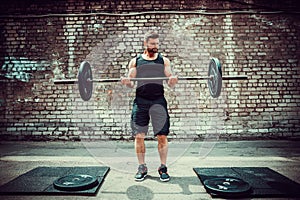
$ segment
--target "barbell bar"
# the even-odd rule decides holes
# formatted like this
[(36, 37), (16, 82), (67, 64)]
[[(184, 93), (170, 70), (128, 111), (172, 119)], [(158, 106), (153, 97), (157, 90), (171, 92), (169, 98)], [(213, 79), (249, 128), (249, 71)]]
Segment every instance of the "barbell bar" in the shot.
[[(93, 79), (92, 74), (91, 66), (88, 61), (83, 61), (80, 66), (78, 73), (78, 79), (54, 80), (54, 84), (78, 84), (81, 98), (85, 101), (89, 101), (92, 96), (93, 86), (93, 82), (103, 83), (110, 82), (118, 82), (122, 79), (120, 78)], [(222, 76), (222, 71), (220, 61), (216, 58), (212, 58), (209, 63), (208, 76), (181, 77), (178, 77), (178, 80), (208, 80), (208, 86), (210, 94), (214, 99), (220, 96), (222, 85), (222, 80), (245, 80), (249, 78), (245, 75), (234, 75)], [(146, 81), (165, 80), (169, 80), (169, 77), (152, 77), (150, 78), (131, 78), (130, 81)]]
[[(121, 78), (109, 78), (107, 79), (98, 79), (86, 80), (89, 82), (104, 83), (113, 82), (117, 82), (121, 81)], [(245, 75), (234, 75), (229, 76), (222, 76), (222, 80), (246, 80), (248, 77)], [(155, 77), (153, 78), (132, 78), (129, 80), (134, 81), (143, 81), (160, 80), (169, 80), (169, 78), (167, 77)], [(194, 77), (178, 77), (178, 80), (206, 80), (211, 78), (213, 77), (203, 76), (196, 76)], [(78, 83), (78, 79), (67, 79), (65, 80), (54, 80), (54, 83), (57, 84), (76, 84)]]

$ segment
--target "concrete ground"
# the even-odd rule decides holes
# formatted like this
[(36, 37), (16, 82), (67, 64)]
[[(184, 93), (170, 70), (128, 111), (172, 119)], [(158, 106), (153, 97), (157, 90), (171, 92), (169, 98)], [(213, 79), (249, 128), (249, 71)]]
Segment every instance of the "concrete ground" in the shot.
[(149, 176), (142, 182), (136, 182), (133, 178), (137, 168), (137, 164), (133, 148), (133, 141), (81, 142), (0, 142), (0, 185), (4, 184), (20, 175), (37, 167), (44, 166), (54, 166), (58, 167), (67, 166), (110, 166), (111, 170), (105, 180), (96, 197), (78, 196), (1, 196), (0, 199), (35, 199), (40, 200), (47, 199), (53, 199), (57, 200), (62, 199), (78, 200), (85, 199), (168, 199), (176, 200), (181, 199), (189, 200), (194, 199), (211, 199), (210, 195), (207, 194), (202, 184), (193, 171), (193, 167), (268, 167), (278, 172), (299, 183), (300, 183), (300, 146), (299, 141), (282, 141), (269, 140), (265, 141), (218, 141), (190, 142), (176, 141), (170, 142), (168, 165), (171, 181), (163, 183), (159, 181), (158, 174), (156, 170), (159, 164), (158, 154), (156, 148), (156, 141), (146, 141), (147, 151), (146, 159), (149, 170)]

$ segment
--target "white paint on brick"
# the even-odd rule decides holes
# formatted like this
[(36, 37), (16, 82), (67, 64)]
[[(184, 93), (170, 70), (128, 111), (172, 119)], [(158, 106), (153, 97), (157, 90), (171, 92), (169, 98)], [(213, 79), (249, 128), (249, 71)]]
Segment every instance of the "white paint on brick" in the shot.
[(65, 19), (65, 25), (63, 26), (65, 38), (65, 42), (68, 48), (68, 49), (67, 53), (69, 57), (67, 65), (69, 74), (72, 78), (74, 72), (71, 70), (75, 65), (75, 60), (76, 56), (74, 54), (75, 46), (75, 42), (79, 33), (78, 29), (80, 30), (84, 29), (83, 28), (84, 21), (83, 20), (79, 22), (78, 20), (76, 24), (72, 18), (70, 20), (67, 16)]
[(226, 55), (224, 63), (230, 63), (230, 65), (233, 65), (232, 61), (235, 60), (235, 54), (231, 52), (233, 52), (237, 50), (237, 46), (234, 41), (233, 39), (234, 33), (232, 19), (232, 15), (226, 15), (223, 20), (224, 26), (223, 24), (222, 28), (225, 34), (224, 39), (224, 41), (230, 41), (230, 43), (225, 42), (225, 46), (224, 44), (223, 47), (226, 48)]

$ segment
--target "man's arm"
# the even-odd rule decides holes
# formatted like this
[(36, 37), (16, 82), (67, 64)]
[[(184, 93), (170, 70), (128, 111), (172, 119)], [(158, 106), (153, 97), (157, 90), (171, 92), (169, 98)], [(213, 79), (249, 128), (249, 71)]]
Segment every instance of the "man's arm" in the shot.
[(122, 84), (127, 86), (128, 87), (133, 88), (134, 86), (134, 82), (129, 80), (131, 79), (129, 78), (135, 78), (136, 76), (136, 58), (134, 58), (129, 62), (128, 69), (129, 67), (128, 75), (127, 77), (123, 77), (121, 78), (121, 82)]
[(164, 65), (165, 67), (164, 72), (166, 77), (169, 77), (168, 83), (169, 87), (174, 87), (175, 85), (178, 81), (178, 77), (176, 76), (174, 76), (174, 75), (171, 68), (170, 61), (168, 58), (164, 57), (163, 56), (164, 61)]

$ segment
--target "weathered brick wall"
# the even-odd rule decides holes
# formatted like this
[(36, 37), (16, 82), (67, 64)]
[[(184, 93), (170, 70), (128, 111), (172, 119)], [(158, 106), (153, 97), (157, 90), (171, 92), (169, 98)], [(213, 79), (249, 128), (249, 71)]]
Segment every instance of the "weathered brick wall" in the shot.
[[(300, 94), (299, 87), (300, 71), (299, 67), (300, 25), (299, 15), (294, 13), (243, 13), (236, 10), (248, 10), (254, 5), (233, 3), (209, 0), (201, 2), (197, 1), (149, 1), (145, 4), (120, 0), (119, 1), (23, 1), (18, 3), (12, 2), (2, 6), (0, 20), (1, 33), (0, 68), (1, 72), (0, 97), (1, 139), (13, 138), (20, 139), (117, 139), (130, 137), (130, 118), (131, 106), (134, 95), (134, 90), (126, 88), (117, 83), (94, 84), (93, 98), (87, 102), (80, 100), (77, 85), (54, 85), (53, 80), (60, 79), (76, 78), (79, 64), (86, 59), (93, 65), (94, 78), (119, 77), (126, 73), (128, 61), (142, 51), (143, 34), (149, 30), (157, 30), (161, 36), (161, 52), (171, 60), (174, 71), (180, 76), (206, 76), (210, 57), (218, 57), (222, 63), (223, 75), (247, 74), (250, 80), (242, 81), (224, 81), (221, 96), (217, 99), (210, 98), (205, 81), (182, 81), (174, 89), (164, 88), (169, 105), (171, 120), (171, 138), (187, 138), (222, 137), (227, 138), (288, 137), (299, 136), (300, 125)], [(272, 7), (287, 10), (293, 9), (295, 1), (288, 1), (283, 6), (277, 1)], [(201, 9), (214, 13), (207, 14), (176, 12)], [(260, 6), (258, 11), (265, 11), (264, 7)]]

